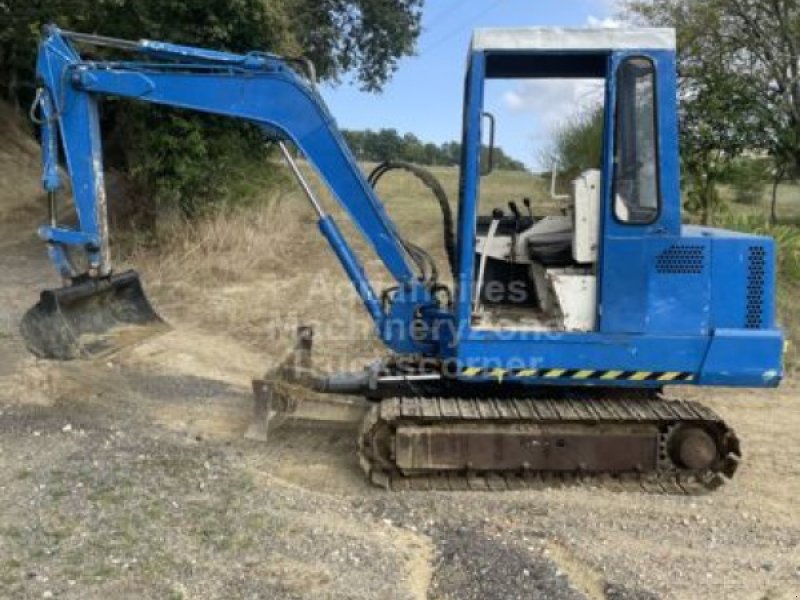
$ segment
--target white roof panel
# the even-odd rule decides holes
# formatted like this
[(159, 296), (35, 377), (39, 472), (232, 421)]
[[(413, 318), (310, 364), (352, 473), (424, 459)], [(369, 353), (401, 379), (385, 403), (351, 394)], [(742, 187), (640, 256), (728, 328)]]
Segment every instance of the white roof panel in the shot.
[(472, 50), (546, 50), (550, 51), (601, 50), (660, 49), (672, 50), (676, 48), (676, 34), (674, 29), (666, 28), (551, 28), (526, 28), (478, 29), (473, 33)]

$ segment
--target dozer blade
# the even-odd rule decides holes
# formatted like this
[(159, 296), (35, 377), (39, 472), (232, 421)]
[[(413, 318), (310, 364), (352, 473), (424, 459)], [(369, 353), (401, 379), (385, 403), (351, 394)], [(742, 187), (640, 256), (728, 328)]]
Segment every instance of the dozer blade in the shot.
[(131, 270), (108, 278), (98, 279), (86, 279), (58, 289), (44, 290), (41, 294), (39, 302), (27, 311), (21, 322), (21, 332), (30, 351), (37, 356), (44, 358), (67, 360), (79, 358), (93, 358), (111, 354), (125, 347), (133, 345), (170, 329), (169, 325), (157, 314), (145, 295), (138, 274)]
[(284, 358), (261, 379), (253, 379), (254, 405), (253, 419), (245, 434), (245, 438), (256, 441), (268, 442), (271, 431), (289, 420), (296, 423), (347, 424), (355, 425), (362, 421), (367, 410), (367, 403), (323, 394), (331, 392), (330, 385), (324, 383), (324, 378), (312, 368), (312, 354), (313, 328), (301, 325), (298, 329), (296, 344)]

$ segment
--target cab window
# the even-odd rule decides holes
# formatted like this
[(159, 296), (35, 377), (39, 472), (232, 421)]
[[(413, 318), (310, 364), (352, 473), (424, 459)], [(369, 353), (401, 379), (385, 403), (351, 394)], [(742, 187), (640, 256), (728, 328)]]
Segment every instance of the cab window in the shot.
[(628, 58), (620, 65), (617, 77), (617, 100), (614, 165), (614, 204), (616, 217), (624, 223), (637, 224), (651, 223), (657, 218), (659, 209), (657, 138), (655, 98), (655, 72), (653, 62), (645, 57)]

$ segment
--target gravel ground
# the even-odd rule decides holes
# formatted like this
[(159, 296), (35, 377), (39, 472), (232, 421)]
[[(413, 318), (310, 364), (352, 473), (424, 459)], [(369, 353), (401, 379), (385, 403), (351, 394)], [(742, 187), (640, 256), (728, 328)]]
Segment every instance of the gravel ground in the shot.
[[(141, 367), (102, 366), (121, 392), (118, 396), (76, 394), (73, 379), (64, 384), (52, 372), (48, 389), (66, 390), (47, 405), (7, 400), (0, 416), (0, 490), (7, 506), (0, 517), (0, 598), (106, 598), (110, 596), (161, 598), (591, 598), (628, 599), (725, 597), (794, 599), (800, 586), (800, 532), (793, 499), (772, 492), (782, 485), (772, 474), (760, 476), (759, 467), (779, 467), (785, 458), (764, 451), (765, 465), (745, 463), (741, 478), (716, 494), (697, 498), (664, 497), (576, 488), (499, 494), (387, 493), (367, 486), (354, 459), (353, 429), (286, 425), (265, 445), (222, 434), (208, 408), (247, 402), (241, 391), (212, 379), (152, 377), (136, 396), (127, 386), (146, 377)], [(181, 421), (163, 421), (163, 403), (179, 402)]]

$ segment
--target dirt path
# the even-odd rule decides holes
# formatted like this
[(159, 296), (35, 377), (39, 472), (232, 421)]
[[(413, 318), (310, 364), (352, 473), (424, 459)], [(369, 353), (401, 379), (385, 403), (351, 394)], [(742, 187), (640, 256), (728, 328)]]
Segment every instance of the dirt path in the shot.
[(226, 336), (175, 322), (176, 330), (107, 361), (55, 364), (28, 357), (16, 332), (16, 322), (41, 286), (54, 283), (36, 240), (8, 232), (0, 253), (0, 304), (4, 326), (0, 331), (0, 490), (5, 504), (0, 516), (0, 597), (5, 598), (511, 598), (740, 598), (797, 600), (800, 587), (800, 442), (800, 401), (794, 384), (775, 392), (704, 391), (694, 394), (728, 418), (744, 441), (745, 461), (735, 482), (715, 494), (699, 498), (662, 497), (582, 488), (497, 494), (385, 493), (365, 485), (354, 456), (354, 432), (345, 428), (284, 427), (267, 446), (241, 439), (251, 410), (249, 380), (263, 369), (263, 357)]

